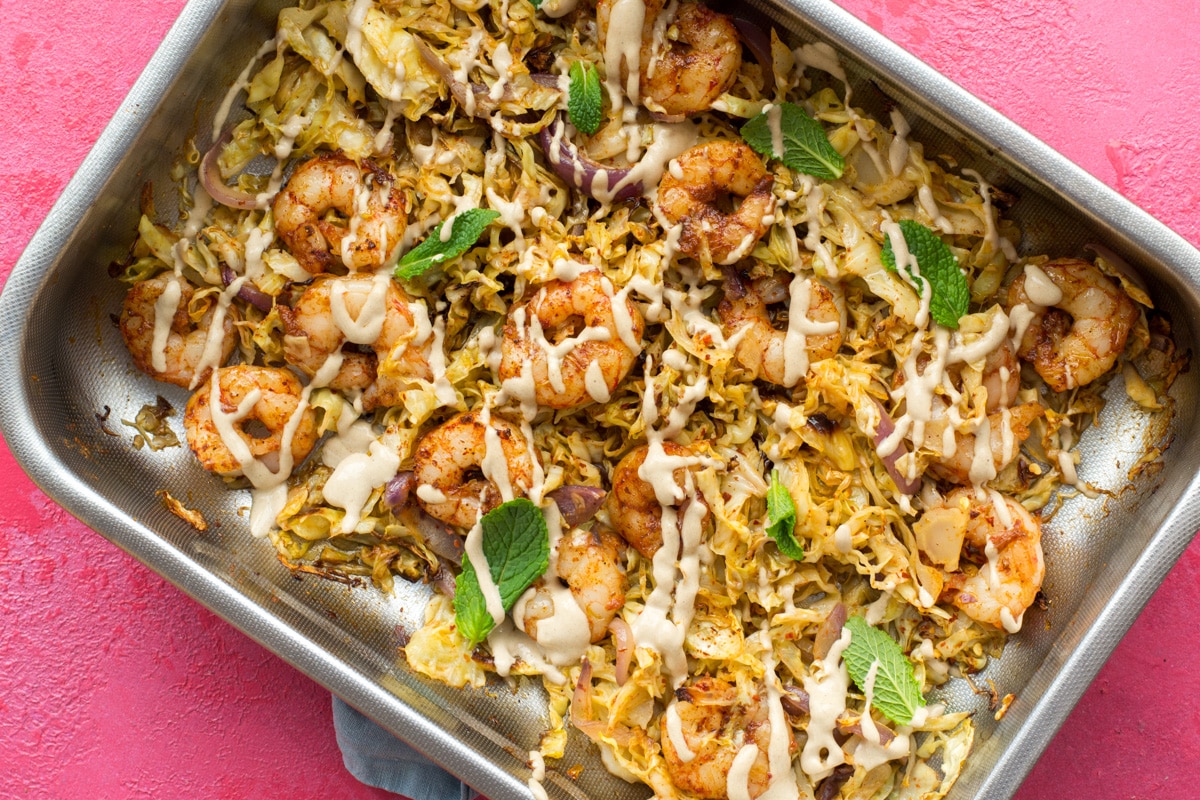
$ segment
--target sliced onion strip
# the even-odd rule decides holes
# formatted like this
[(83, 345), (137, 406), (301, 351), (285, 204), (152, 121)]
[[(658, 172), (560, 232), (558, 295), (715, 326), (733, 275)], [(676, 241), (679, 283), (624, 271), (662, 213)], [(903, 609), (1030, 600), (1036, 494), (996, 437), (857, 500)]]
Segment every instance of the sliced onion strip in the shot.
[(203, 157), (199, 170), (199, 180), (206, 191), (215, 202), (228, 207), (251, 211), (257, 207), (257, 195), (228, 186), (221, 174), (218, 163), (221, 152), (232, 137), (232, 128), (227, 128)]

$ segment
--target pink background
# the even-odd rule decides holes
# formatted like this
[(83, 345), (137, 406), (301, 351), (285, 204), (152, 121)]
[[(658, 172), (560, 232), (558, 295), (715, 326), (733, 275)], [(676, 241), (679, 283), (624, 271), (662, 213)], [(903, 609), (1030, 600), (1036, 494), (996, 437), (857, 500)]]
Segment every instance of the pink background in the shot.
[[(34, 487), (0, 445), (0, 482), (7, 488), (0, 509), (0, 694), (0, 797), (382, 798), (387, 794), (360, 786), (343, 770), (332, 732), (327, 692), (199, 606), (67, 515)], [(1031, 0), (838, 0), (840, 4), (950, 76), (1199, 245), (1200, 237), (1200, 18), (1190, 0), (1035, 2)], [(182, 7), (182, 0), (54, 0), (0, 0), (0, 109), (0, 279), (5, 276)], [(1191, 798), (1200, 782), (1200, 540), (1189, 549), (1034, 770), (1017, 797)]]

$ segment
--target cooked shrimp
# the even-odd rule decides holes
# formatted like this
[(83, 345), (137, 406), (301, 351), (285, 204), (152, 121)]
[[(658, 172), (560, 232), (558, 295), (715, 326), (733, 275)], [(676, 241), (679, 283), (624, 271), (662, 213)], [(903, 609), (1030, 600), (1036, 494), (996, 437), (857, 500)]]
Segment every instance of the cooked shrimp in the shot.
[[(207, 368), (198, 376), (195, 371), (201, 365), (210, 334), (221, 336), (219, 364), (228, 359), (236, 346), (237, 338), (233, 332), (233, 324), (237, 317), (236, 308), (228, 307), (221, 330), (210, 330), (217, 305), (212, 304), (197, 323), (191, 323), (188, 308), (196, 290), (189, 282), (168, 272), (133, 285), (125, 297), (119, 322), (121, 333), (136, 366), (153, 378), (187, 388), (204, 381), (210, 375)], [(154, 367), (154, 337), (156, 326), (156, 304), (173, 280), (179, 280), (180, 296), (165, 340), (163, 370)]]
[(583, 273), (571, 282), (554, 280), (538, 290), (531, 300), (510, 312), (502, 340), (502, 358), (499, 370), (501, 381), (520, 378), (527, 363), (531, 365), (536, 399), (539, 405), (557, 409), (566, 409), (606, 400), (632, 368), (636, 354), (629, 344), (640, 345), (644, 329), (643, 316), (633, 303), (625, 299), (620, 313), (616, 312), (610, 284), (605, 292), (606, 279), (597, 271)]
[[(248, 447), (249, 455), (273, 471), (278, 470), (283, 447), (290, 437), (291, 462), (298, 465), (315, 446), (318, 437), (314, 411), (306, 407), (294, 423), (293, 419), (301, 403), (302, 387), (295, 375), (285, 369), (244, 365), (218, 368), (216, 379), (220, 392), (219, 402), (222, 412), (233, 417), (229, 421), (237, 435)], [(242, 475), (245, 466), (231, 450), (213, 417), (210, 378), (188, 400), (184, 418), (184, 427), (189, 445), (204, 468), (226, 477)], [(238, 412), (251, 395), (257, 398), (241, 417)]]
[[(1038, 403), (1025, 403), (1006, 410), (997, 411), (988, 415), (989, 447), (994, 468), (997, 473), (1004, 469), (1018, 454), (1021, 445), (1031, 434), (1030, 425), (1045, 413), (1045, 409)], [(931, 466), (932, 471), (940, 477), (962, 486), (972, 483), (972, 471), (976, 466), (976, 435), (955, 433), (955, 448), (952, 454), (942, 456), (938, 462)], [(927, 432), (927, 443), (937, 446), (940, 440), (935, 426), (931, 425)]]
[(999, 347), (989, 353), (984, 362), (981, 385), (987, 390), (986, 411), (990, 414), (1002, 408), (1009, 408), (1016, 402), (1020, 388), (1020, 366), (1011, 344), (1006, 339)]
[(979, 500), (972, 489), (962, 488), (950, 493), (942, 503), (947, 507), (959, 507), (967, 513), (962, 556), (968, 563), (946, 576), (941, 598), (957, 607), (973, 620), (1015, 632), (1024, 613), (1034, 601), (1043, 581), (1045, 569), (1039, 521), (1014, 499), (1003, 497), (1003, 510), (990, 500)]
[[(414, 471), (418, 484), (417, 494), (420, 505), (429, 515), (446, 523), (465, 528), (471, 528), (481, 515), (499, 505), (505, 497), (525, 494), (533, 484), (533, 463), (520, 427), (493, 415), (485, 424), (482, 413), (474, 411), (458, 415), (424, 435), (414, 453)], [(498, 445), (489, 447), (489, 429)]]
[[(557, 574), (567, 585), (578, 606), (582, 609), (588, 621), (591, 642), (596, 643), (605, 637), (608, 627), (624, 604), (627, 585), (623, 564), (624, 542), (614, 533), (606, 528), (600, 527), (591, 531), (575, 528), (568, 532), (559, 540), (557, 548)], [(526, 604), (524, 612), (524, 626), (527, 633), (536, 639), (537, 622), (554, 614), (552, 594), (543, 586), (537, 589), (533, 598)]]
[[(431, 379), (430, 365), (413, 340), (414, 318), (408, 306), (409, 298), (396, 282), (387, 276), (352, 275), (318, 277), (304, 292), (292, 308), (279, 306), (284, 326), (284, 358), (312, 378), (332, 353), (343, 350), (343, 366), (327, 386), (336, 390), (367, 390), (363, 396), (364, 410), (397, 403), (396, 396), (404, 377)], [(390, 357), (396, 368), (391, 376), (380, 376), (377, 369), (379, 362)]]
[(1107, 372), (1124, 349), (1129, 335), (1140, 314), (1137, 305), (1121, 288), (1092, 264), (1078, 259), (1058, 259), (1041, 266), (1040, 270), (1053, 284), (1061, 298), (1045, 307), (1030, 297), (1025, 271), (1009, 286), (1008, 307), (1024, 304), (1037, 309), (1018, 350), (1020, 357), (1032, 363), (1038, 373), (1054, 391), (1060, 392), (1088, 384)]
[[(658, 190), (658, 207), (668, 223), (682, 225), (679, 240), (679, 250), (688, 256), (721, 264), (731, 264), (746, 256), (771, 225), (775, 201), (772, 191), (774, 178), (765, 168), (759, 157), (747, 144), (722, 139), (698, 145), (677, 156), (661, 179)], [(740, 205), (731, 211), (733, 198), (740, 198)]]
[[(726, 338), (734, 337), (744, 330), (735, 351), (738, 362), (755, 377), (783, 386), (794, 386), (802, 380), (809, 364), (833, 356), (841, 346), (845, 312), (841, 293), (821, 282), (810, 279), (790, 278), (780, 286), (776, 276), (747, 283), (741, 275), (731, 270), (724, 281), (724, 296), (717, 310)], [(783, 302), (785, 318), (775, 318), (769, 307)], [(785, 329), (778, 329), (775, 322), (785, 320)], [(789, 308), (790, 303), (799, 302), (803, 307)]]
[[(406, 226), (406, 202), (389, 173), (369, 160), (360, 165), (339, 154), (323, 154), (296, 168), (283, 190), (276, 196), (273, 207), (276, 231), (303, 268), (313, 275), (324, 272), (334, 265), (343, 265), (352, 271), (380, 267), (399, 241)], [(350, 221), (346, 224), (330, 221), (326, 215), (334, 209)]]
[[(639, 472), (649, 452), (649, 446), (644, 445), (629, 452), (615, 467), (612, 476), (612, 489), (607, 504), (611, 522), (623, 538), (644, 557), (651, 558), (662, 545), (662, 506), (659, 502), (652, 484), (640, 476)], [(688, 447), (671, 442), (664, 442), (663, 446), (666, 456), (685, 459), (695, 455)], [(684, 467), (675, 470), (674, 479), (679, 486), (684, 483)], [(697, 495), (683, 499), (680, 503), (703, 502)]]
[[(750, 769), (747, 788), (751, 799), (764, 793), (770, 784), (769, 754), (771, 730), (767, 705), (761, 692), (750, 698), (739, 698), (737, 688), (725, 680), (704, 676), (677, 690), (676, 709), (679, 715), (683, 742), (695, 757), (686, 760), (680, 755), (669, 729), (667, 714), (661, 720), (661, 742), (668, 773), (675, 786), (698, 797), (723, 800), (728, 797), (728, 776), (740, 749), (747, 744), (756, 744), (759, 751)], [(789, 728), (787, 733), (790, 752), (796, 748)]]
[[(645, 11), (639, 60), (638, 96), (648, 109), (674, 118), (709, 110), (716, 99), (734, 84), (741, 65), (742, 46), (732, 19), (697, 2), (681, 2), (672, 18), (665, 15), (664, 0), (648, 0), (644, 3)], [(598, 0), (596, 12), (601, 47), (607, 52), (613, 10), (620, 0)], [(620, 79), (625, 86), (629, 84), (629, 65), (622, 59)], [(631, 32), (622, 29), (619, 35), (626, 36)]]

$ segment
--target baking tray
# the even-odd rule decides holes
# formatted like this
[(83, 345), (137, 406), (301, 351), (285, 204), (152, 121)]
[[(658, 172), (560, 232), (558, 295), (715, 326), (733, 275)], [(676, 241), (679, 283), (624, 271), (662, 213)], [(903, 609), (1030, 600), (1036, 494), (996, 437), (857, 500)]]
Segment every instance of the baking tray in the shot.
[[(187, 393), (150, 380), (132, 367), (110, 316), (120, 308), (121, 286), (107, 277), (104, 266), (124, 253), (135, 234), (138, 192), (152, 180), (160, 215), (169, 216), (176, 203), (168, 172), (190, 132), (206, 147), (207, 121), (258, 43), (271, 35), (282, 0), (191, 0), (13, 270), (0, 299), (0, 427), (14, 454), (38, 485), (70, 512), (222, 617), (494, 799), (528, 798), (526, 757), (545, 725), (542, 692), (529, 681), (514, 690), (499, 681), (480, 691), (459, 691), (419, 678), (396, 660), (397, 643), (421, 622), (427, 588), (398, 581), (394, 597), (313, 578), (297, 582), (264, 541), (250, 538), (244, 519), (245, 494), (227, 492), (181, 448), (153, 454), (107, 434), (98, 418), (107, 407), (114, 427), (160, 393), (181, 409)], [(1184, 373), (1173, 388), (1177, 412), (1168, 430), (1150, 430), (1115, 380), (1103, 418), (1104, 434), (1094, 429), (1083, 438), (1081, 477), (1118, 493), (1109, 500), (1070, 499), (1046, 527), (1048, 610), (1030, 610), (1024, 630), (983, 676), (1019, 698), (1001, 724), (963, 681), (952, 681), (941, 693), (954, 709), (976, 709), (977, 750), (950, 797), (1009, 798), (1200, 525), (1196, 450), (1176, 445), (1132, 483), (1127, 477), (1147, 439), (1187, 441), (1196, 432), (1200, 373)], [(1172, 321), (1180, 348), (1200, 351), (1200, 253), (1164, 226), (942, 76), (827, 0), (752, 1), (799, 41), (827, 41), (841, 51), (859, 103), (877, 115), (899, 103), (929, 155), (946, 154), (1021, 199), (1011, 214), (1026, 230), (1023, 249), (1075, 256), (1087, 242), (1102, 242), (1135, 265)], [(649, 790), (608, 776), (581, 737), (575, 736), (558, 771), (550, 769), (545, 784), (552, 798), (644, 798)], [(215, 525), (203, 536), (166, 511), (151, 490), (162, 486), (200, 509)], [(566, 778), (565, 767), (584, 765), (578, 780)]]

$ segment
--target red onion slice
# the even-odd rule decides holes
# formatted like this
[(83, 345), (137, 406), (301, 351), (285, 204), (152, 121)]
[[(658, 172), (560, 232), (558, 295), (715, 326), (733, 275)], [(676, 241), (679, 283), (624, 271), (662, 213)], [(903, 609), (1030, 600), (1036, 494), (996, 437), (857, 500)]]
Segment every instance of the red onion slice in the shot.
[(602, 505), (607, 493), (602, 489), (595, 487), (576, 485), (566, 485), (546, 495), (556, 503), (563, 521), (570, 527), (576, 527), (592, 519)]
[(810, 715), (810, 698), (807, 692), (794, 684), (786, 684), (784, 688), (784, 692), (780, 698), (782, 707), (787, 714), (794, 717), (804, 717)]
[(854, 774), (854, 767), (847, 764), (842, 764), (834, 768), (833, 772), (820, 783), (816, 796), (816, 800), (835, 800), (840, 794), (840, 790)]
[[(265, 313), (269, 313), (274, 305), (274, 298), (258, 289), (247, 281), (239, 289), (237, 296), (241, 299)], [(222, 280), (225, 286), (231, 285), (237, 277), (231, 268), (227, 266), (222, 266)]]
[[(606, 179), (602, 184), (606, 200), (620, 201), (643, 194), (642, 181), (626, 181), (631, 169), (609, 168), (581, 154), (576, 146), (565, 139), (565, 123), (562, 114), (540, 131), (539, 141), (551, 167), (558, 176), (589, 196), (599, 199), (594, 190), (600, 190), (602, 186), (595, 181), (600, 171), (605, 173)], [(609, 197), (607, 190), (619, 185), (619, 189)]]
[(607, 628), (611, 632), (616, 650), (615, 675), (618, 685), (623, 686), (628, 677), (635, 645), (632, 631), (629, 625), (620, 617), (615, 617)]
[(592, 717), (591, 706), (591, 690), (592, 668), (590, 662), (585, 658), (582, 663), (582, 668), (573, 694), (570, 708), (572, 725), (590, 739), (599, 742), (604, 729), (603, 724)]
[(815, 635), (813, 649), (813, 657), (820, 660), (825, 658), (832, 647), (841, 637), (843, 628), (848, 616), (847, 607), (841, 603), (837, 603), (819, 627)]
[[(888, 473), (892, 478), (901, 493), (911, 496), (916, 494), (922, 485), (919, 477), (911, 480), (897, 467), (897, 461), (909, 452), (905, 444), (902, 440), (890, 454), (881, 458)], [(885, 408), (878, 401), (874, 401), (879, 413), (880, 419), (874, 438), (876, 448), (894, 432), (895, 424)]]
[(257, 195), (233, 188), (226, 184), (220, 172), (218, 160), (223, 148), (231, 140), (233, 128), (228, 128), (218, 139), (206, 153), (201, 163), (199, 171), (199, 181), (213, 200), (224, 206), (245, 210), (257, 209)]
[(386, 484), (382, 498), (385, 504), (391, 509), (402, 508), (407, 505), (411, 494), (416, 485), (415, 474), (411, 471), (402, 471)]
[(464, 551), (464, 538), (456, 533), (447, 525), (435, 519), (418, 509), (416, 512), (415, 527), (429, 549), (437, 555), (456, 565), (461, 565)]
[(774, 62), (769, 34), (757, 23), (749, 19), (735, 15), (729, 15), (735, 26), (742, 41), (751, 52), (761, 67), (768, 82), (768, 87), (774, 86), (775, 82)]

